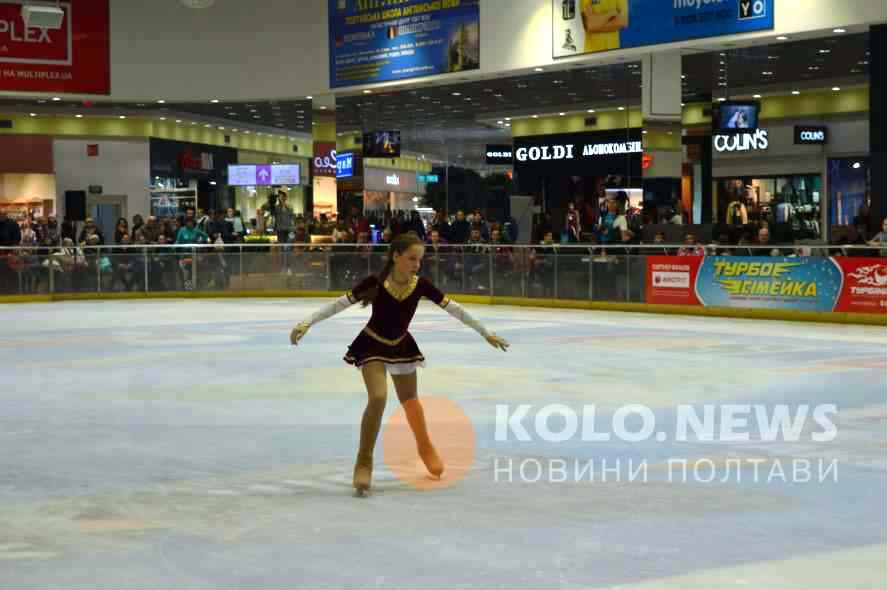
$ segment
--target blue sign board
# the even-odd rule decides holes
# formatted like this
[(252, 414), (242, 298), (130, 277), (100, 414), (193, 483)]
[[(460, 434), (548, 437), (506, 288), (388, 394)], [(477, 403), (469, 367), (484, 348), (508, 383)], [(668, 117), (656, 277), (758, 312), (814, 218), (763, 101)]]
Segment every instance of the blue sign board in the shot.
[(421, 183), (435, 183), (439, 182), (439, 176), (435, 174), (428, 174), (424, 175), (417, 175), (417, 181)]
[(703, 38), (774, 29), (774, 0), (552, 0), (553, 56), (556, 58)]
[(354, 154), (350, 152), (344, 153), (336, 153), (336, 178), (347, 178), (354, 175)]
[(375, 83), (479, 69), (480, 27), (479, 0), (401, 0), (394, 2), (383, 0), (329, 0), (330, 56), (330, 84), (333, 88)]

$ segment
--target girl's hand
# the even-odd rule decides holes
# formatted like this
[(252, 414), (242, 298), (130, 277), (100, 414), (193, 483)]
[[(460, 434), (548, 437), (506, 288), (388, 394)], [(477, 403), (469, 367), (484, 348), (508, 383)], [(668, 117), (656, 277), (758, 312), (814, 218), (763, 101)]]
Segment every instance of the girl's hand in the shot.
[(495, 348), (500, 349), (503, 351), (507, 351), (507, 350), (510, 345), (507, 341), (500, 337), (494, 334), (492, 334), (486, 338), (486, 339), (489, 344)]
[(298, 324), (292, 331), (290, 336), (291, 344), (294, 346), (296, 346), (309, 330), (310, 326), (306, 324)]

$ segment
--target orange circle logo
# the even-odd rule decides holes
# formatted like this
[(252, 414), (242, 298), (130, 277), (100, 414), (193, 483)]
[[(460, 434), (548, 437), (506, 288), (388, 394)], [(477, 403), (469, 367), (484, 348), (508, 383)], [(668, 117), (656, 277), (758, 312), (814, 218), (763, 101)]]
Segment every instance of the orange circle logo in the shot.
[[(416, 416), (416, 404), (410, 405), (410, 416), (402, 405), (390, 416), (383, 433), (383, 461), (397, 479), (418, 490), (432, 490), (450, 487), (463, 479), (471, 468), (475, 460), (476, 442), (473, 424), (459, 405), (449, 399), (436, 397), (419, 397), (421, 410), (430, 440), (444, 466), (443, 475), (439, 479), (431, 475), (419, 453), (416, 442), (422, 439), (421, 426), (423, 420)], [(419, 428), (420, 432), (414, 434), (414, 428)]]

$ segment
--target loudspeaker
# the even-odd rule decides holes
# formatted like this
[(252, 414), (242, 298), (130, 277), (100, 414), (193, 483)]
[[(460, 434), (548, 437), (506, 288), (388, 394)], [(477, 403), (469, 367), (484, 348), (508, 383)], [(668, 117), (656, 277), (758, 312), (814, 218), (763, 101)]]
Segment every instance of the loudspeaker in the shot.
[(65, 191), (65, 216), (67, 220), (74, 221), (84, 221), (86, 218), (86, 191)]

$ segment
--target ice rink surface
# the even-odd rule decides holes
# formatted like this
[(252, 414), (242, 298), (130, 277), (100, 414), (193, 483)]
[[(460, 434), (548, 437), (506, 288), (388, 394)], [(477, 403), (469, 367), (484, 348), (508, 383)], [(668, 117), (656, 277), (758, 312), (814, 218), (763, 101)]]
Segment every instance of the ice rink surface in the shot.
[[(883, 328), (496, 307), (468, 307), (489, 327), (512, 342), (509, 353), (498, 352), (440, 310), (423, 303), (411, 330), (429, 362), (419, 376), (419, 395), (452, 399), (469, 417), (476, 436), (476, 455), (464, 481), (417, 492), (379, 465), (374, 495), (363, 500), (350, 497), (350, 479), (365, 394), (359, 373), (340, 359), (369, 314), (355, 308), (313, 329), (297, 350), (288, 345), (289, 329), (324, 300), (266, 300), (87, 302), (0, 306), (0, 373), (0, 590), (417, 589), (720, 589), (811, 590), (887, 589), (887, 331)], [(816, 442), (810, 433), (824, 430), (808, 419), (799, 441), (673, 441), (679, 404), (746, 404), (767, 409), (835, 404), (836, 440)], [(598, 431), (611, 431), (613, 412), (629, 403), (649, 407), (668, 439), (584, 441), (579, 434), (560, 442), (545, 441), (534, 428), (534, 411), (554, 402), (577, 411), (594, 404)], [(497, 406), (529, 404), (530, 442), (496, 436)], [(664, 467), (679, 457), (691, 465), (688, 482)], [(574, 466), (602, 466), (605, 459), (611, 470), (575, 478)], [(705, 483), (692, 475), (703, 459), (718, 477)], [(649, 466), (648, 476), (629, 480), (628, 461)], [(803, 461), (812, 466), (810, 482), (789, 469)], [(552, 476), (551, 465), (566, 465), (566, 482)], [(546, 424), (563, 433), (566, 421), (555, 416)], [(820, 482), (818, 464), (835, 466)], [(786, 477), (770, 477), (780, 461)], [(388, 413), (398, 404), (390, 387)]]

